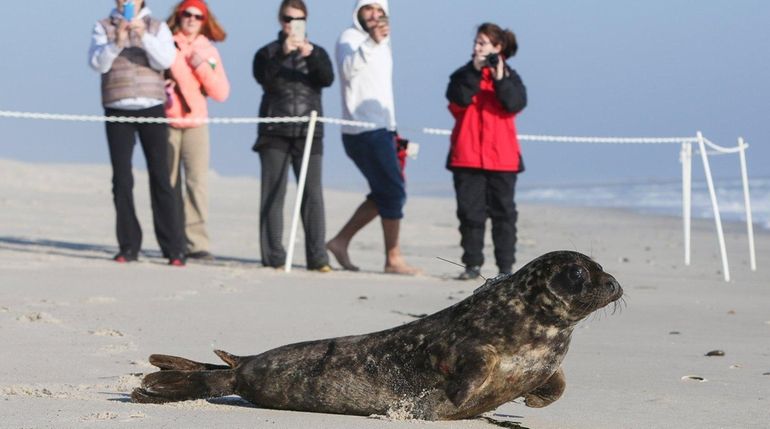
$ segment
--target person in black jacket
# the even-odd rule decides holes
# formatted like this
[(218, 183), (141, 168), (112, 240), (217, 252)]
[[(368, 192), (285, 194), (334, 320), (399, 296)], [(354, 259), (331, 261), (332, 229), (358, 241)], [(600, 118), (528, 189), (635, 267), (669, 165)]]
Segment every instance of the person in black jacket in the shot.
[[(331, 86), (334, 79), (332, 64), (326, 51), (299, 35), (292, 34), (293, 21), (307, 19), (307, 8), (303, 0), (283, 0), (279, 9), (279, 20), (282, 28), (276, 40), (263, 47), (256, 53), (253, 64), (253, 73), (256, 80), (262, 87), (264, 92), (260, 108), (260, 117), (287, 117), (308, 116), (314, 110), (322, 115), (321, 93), (323, 88)], [(283, 210), (289, 164), (294, 171), (295, 177), (299, 175), (308, 127), (308, 123), (261, 123), (259, 127), (257, 141), (253, 149), (259, 153), (262, 167), (261, 172), (260, 246), (263, 266), (282, 268), (285, 263), (286, 253), (282, 244), (283, 226)], [(325, 244), (325, 218), (322, 188), (322, 152), (323, 124), (317, 123), (315, 130), (308, 167), (306, 187), (301, 205), (301, 214), (305, 236), (306, 263), (308, 269), (323, 272), (331, 271)]]

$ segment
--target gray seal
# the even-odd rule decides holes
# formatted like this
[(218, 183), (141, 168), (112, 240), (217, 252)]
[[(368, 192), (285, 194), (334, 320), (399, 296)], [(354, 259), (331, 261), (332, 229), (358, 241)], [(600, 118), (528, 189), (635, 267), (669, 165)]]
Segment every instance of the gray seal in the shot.
[(236, 394), (260, 407), (275, 409), (355, 415), (385, 415), (396, 412), (411, 418), (430, 420), (448, 420), (474, 417), (520, 397), (531, 407), (545, 407), (560, 397), (566, 387), (561, 365), (569, 346), (571, 335), (577, 323), (596, 310), (616, 302), (624, 294), (616, 279), (586, 255), (571, 251), (557, 251), (537, 258), (513, 274), (489, 280), (469, 297), (444, 310), (404, 325), (376, 333), (306, 342), (282, 346), (258, 355), (239, 357), (219, 350), (215, 352), (227, 365), (205, 364), (174, 356), (151, 355), (150, 362), (162, 370), (145, 376), (140, 387), (132, 391), (132, 400), (141, 403), (159, 403), (217, 397)]

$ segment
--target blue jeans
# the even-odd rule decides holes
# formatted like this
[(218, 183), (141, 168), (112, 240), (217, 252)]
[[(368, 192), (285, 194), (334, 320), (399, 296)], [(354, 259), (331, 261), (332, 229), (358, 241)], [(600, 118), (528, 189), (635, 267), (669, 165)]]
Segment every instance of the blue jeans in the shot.
[(346, 154), (351, 158), (367, 180), (371, 191), (367, 198), (371, 200), (376, 204), (380, 217), (384, 219), (403, 219), (403, 207), (406, 201), (405, 181), (400, 169), (396, 153), (395, 134), (385, 129), (379, 129), (358, 134), (342, 134)]

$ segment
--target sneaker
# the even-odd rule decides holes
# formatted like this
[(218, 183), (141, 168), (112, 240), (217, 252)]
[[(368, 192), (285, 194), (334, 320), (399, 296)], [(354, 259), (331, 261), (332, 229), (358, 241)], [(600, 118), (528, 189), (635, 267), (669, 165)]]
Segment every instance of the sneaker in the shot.
[(176, 257), (174, 258), (170, 258), (168, 264), (168, 265), (176, 267), (184, 267), (186, 264), (185, 259), (182, 257)]
[(187, 253), (186, 257), (189, 259), (199, 260), (204, 261), (211, 261), (215, 260), (215, 258), (210, 252), (206, 251), (199, 251), (195, 252)]
[(481, 266), (466, 266), (465, 271), (460, 274), (457, 278), (459, 280), (474, 280), (480, 277), (480, 272)]
[(138, 259), (137, 255), (126, 252), (121, 252), (117, 254), (113, 257), (114, 261), (122, 264), (132, 262), (136, 262)]
[(311, 268), (308, 268), (309, 271), (314, 271), (322, 273), (328, 273), (333, 271), (332, 267), (328, 264), (323, 265)]

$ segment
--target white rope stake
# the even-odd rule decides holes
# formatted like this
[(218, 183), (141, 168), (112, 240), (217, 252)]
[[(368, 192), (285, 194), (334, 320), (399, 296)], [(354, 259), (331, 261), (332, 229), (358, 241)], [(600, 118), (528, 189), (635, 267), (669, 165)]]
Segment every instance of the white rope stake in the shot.
[(748, 146), (741, 136), (738, 141), (742, 180), (747, 223), (747, 231), (749, 244), (750, 266), (752, 271), (757, 271), (754, 237), (752, 213), (750, 198), (747, 165), (745, 151)]
[[(292, 265), (295, 248), (297, 232), (305, 186), (308, 167), (311, 150), (314, 137), (317, 119), (317, 111), (312, 111), (309, 122), (303, 155), (300, 174), (298, 178), (296, 197), (292, 221), (287, 258), (285, 264), (285, 272), (290, 274)], [(308, 265), (311, 262), (307, 261)]]

